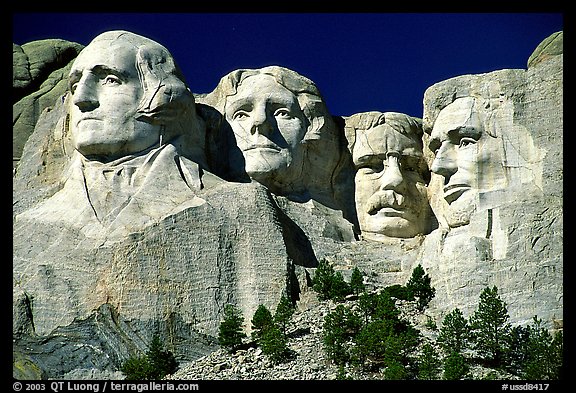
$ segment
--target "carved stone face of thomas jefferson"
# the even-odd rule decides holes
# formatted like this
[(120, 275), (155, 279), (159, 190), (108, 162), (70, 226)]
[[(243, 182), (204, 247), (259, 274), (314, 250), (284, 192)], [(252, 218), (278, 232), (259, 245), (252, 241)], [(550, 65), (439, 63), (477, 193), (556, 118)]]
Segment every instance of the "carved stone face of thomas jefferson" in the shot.
[(356, 207), (362, 236), (376, 240), (381, 236), (407, 238), (425, 233), (429, 225), (430, 213), (426, 190), (427, 178), (427, 169), (423, 161), (421, 134), (412, 130), (421, 129), (414, 119), (402, 114), (388, 113), (386, 121), (374, 124), (366, 129), (357, 129), (353, 149), (353, 161), (356, 168), (355, 185), (355, 193)]
[(236, 142), (244, 157), (246, 173), (252, 178), (265, 185), (281, 184), (286, 185), (291, 183), (301, 176), (303, 161), (303, 152), (301, 142), (307, 130), (306, 119), (295, 94), (276, 81), (273, 76), (265, 74), (256, 74), (245, 78), (237, 88), (236, 94), (226, 97), (225, 115), (233, 130), (236, 138)]
[(136, 66), (136, 48), (122, 38), (97, 40), (88, 45), (75, 60), (70, 73), (71, 106), (70, 111), (70, 126), (74, 147), (85, 156), (106, 157), (107, 160), (113, 159), (144, 150), (158, 142), (161, 127), (137, 118), (138, 108), (144, 93)]

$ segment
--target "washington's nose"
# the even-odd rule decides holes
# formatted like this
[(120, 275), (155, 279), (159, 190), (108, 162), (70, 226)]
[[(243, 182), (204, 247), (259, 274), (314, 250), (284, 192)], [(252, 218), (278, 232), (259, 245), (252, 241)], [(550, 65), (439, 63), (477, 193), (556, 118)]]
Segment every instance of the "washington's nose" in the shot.
[(457, 164), (453, 145), (447, 142), (443, 142), (438, 150), (431, 166), (431, 170), (432, 172), (443, 176), (447, 179), (454, 174), (457, 170)]
[(398, 188), (403, 182), (403, 176), (400, 167), (399, 159), (398, 155), (394, 154), (395, 155), (389, 155), (386, 159), (386, 164), (385, 168), (384, 173), (381, 179), (380, 190), (394, 190)]
[(82, 78), (76, 85), (73, 94), (73, 103), (82, 111), (89, 111), (94, 109), (99, 106), (99, 102), (93, 84), (90, 80)]

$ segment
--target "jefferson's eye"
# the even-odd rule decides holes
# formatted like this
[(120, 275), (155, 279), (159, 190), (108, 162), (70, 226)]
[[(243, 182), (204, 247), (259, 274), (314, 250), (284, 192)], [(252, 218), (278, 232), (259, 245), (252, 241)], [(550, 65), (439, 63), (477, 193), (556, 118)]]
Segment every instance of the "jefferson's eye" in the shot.
[(290, 112), (288, 109), (284, 108), (280, 108), (275, 111), (274, 114), (275, 117), (288, 118), (292, 117)]
[(246, 118), (249, 116), (247, 112), (240, 110), (236, 112), (235, 112), (232, 117), (233, 120), (241, 120)]
[(475, 139), (466, 137), (462, 137), (464, 138), (461, 138), (459, 146), (461, 148), (466, 147), (470, 145), (475, 144), (477, 141)]
[(113, 75), (108, 75), (103, 79), (102, 84), (105, 85), (121, 84), (121, 82), (119, 78)]

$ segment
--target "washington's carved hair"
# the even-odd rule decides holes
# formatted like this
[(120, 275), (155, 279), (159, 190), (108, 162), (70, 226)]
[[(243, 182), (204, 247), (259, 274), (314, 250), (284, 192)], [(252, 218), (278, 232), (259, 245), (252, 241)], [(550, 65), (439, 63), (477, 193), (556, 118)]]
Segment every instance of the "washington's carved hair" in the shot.
[(195, 107), (194, 96), (188, 87), (184, 76), (168, 49), (162, 45), (148, 38), (132, 33), (124, 31), (109, 31), (96, 36), (84, 50), (94, 43), (105, 41), (113, 42), (118, 41), (128, 44), (127, 48), (134, 49), (135, 65), (142, 88), (144, 93), (137, 110), (137, 118), (141, 120), (164, 126), (167, 140), (181, 134), (194, 127)]

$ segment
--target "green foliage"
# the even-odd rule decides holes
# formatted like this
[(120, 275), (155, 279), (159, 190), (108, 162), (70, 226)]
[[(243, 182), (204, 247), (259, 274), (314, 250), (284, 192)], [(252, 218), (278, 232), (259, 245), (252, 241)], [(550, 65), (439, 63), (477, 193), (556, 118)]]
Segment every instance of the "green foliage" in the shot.
[(497, 367), (501, 366), (504, 354), (506, 350), (505, 346), (511, 327), (508, 321), (509, 317), (506, 304), (501, 299), (498, 293), (498, 289), (495, 285), (493, 288), (486, 287), (480, 295), (480, 301), (477, 309), (471, 317), (470, 322), (474, 344), (474, 348), (478, 351), (479, 355), (493, 367)]
[(432, 345), (428, 343), (423, 345), (421, 354), (418, 358), (418, 379), (423, 380), (437, 380), (441, 369), (441, 362), (436, 351)]
[(406, 286), (406, 287), (412, 294), (417, 300), (417, 307), (421, 312), (428, 305), (435, 295), (435, 289), (431, 285), (431, 278), (425, 272), (422, 266), (419, 264), (413, 269), (412, 274)]
[(367, 323), (370, 319), (379, 319), (398, 320), (400, 313), (390, 295), (386, 290), (379, 293), (363, 293), (359, 298), (358, 306), (364, 317)]
[(352, 380), (353, 378), (347, 373), (345, 368), (344, 365), (340, 365), (338, 368), (338, 372), (336, 376), (336, 380)]
[(438, 329), (437, 325), (435, 321), (432, 317), (428, 316), (427, 317), (425, 324), (425, 327), (433, 331), (437, 331)]
[(389, 380), (403, 380), (407, 379), (407, 373), (405, 365), (399, 361), (393, 360), (388, 365), (384, 371), (384, 379)]
[(413, 293), (413, 292), (406, 287), (398, 284), (397, 284), (386, 287), (385, 289), (389, 294), (392, 297), (397, 299), (411, 301), (415, 300)]
[(225, 348), (230, 352), (234, 352), (241, 344), (246, 335), (243, 330), (244, 318), (242, 315), (240, 310), (231, 304), (227, 304), (224, 308), (224, 318), (219, 327), (218, 341), (221, 346)]
[(293, 354), (288, 347), (288, 339), (286, 335), (286, 328), (289, 321), (295, 310), (293, 306), (285, 295), (283, 294), (280, 299), (273, 317), (271, 313), (264, 305), (259, 305), (252, 319), (253, 337), (258, 344), (262, 348), (262, 352), (275, 362), (281, 362), (286, 360)]
[(359, 267), (354, 267), (354, 268), (352, 272), (349, 285), (350, 289), (353, 294), (358, 295), (366, 290), (365, 285), (363, 281), (363, 273), (357, 268)]
[(465, 378), (468, 372), (469, 368), (465, 360), (464, 356), (460, 353), (455, 351), (451, 351), (444, 361), (443, 380), (460, 380)]
[(274, 321), (271, 313), (265, 305), (260, 304), (255, 312), (251, 321), (252, 335), (252, 339), (258, 343), (262, 337), (264, 331), (273, 325)]
[(317, 292), (320, 300), (326, 300), (330, 299), (339, 300), (343, 300), (346, 295), (351, 294), (351, 290), (349, 284), (344, 279), (341, 272), (336, 272), (331, 264), (325, 259), (321, 259), (312, 280), (312, 289)]
[(555, 333), (554, 336), (545, 328), (541, 326), (541, 321), (535, 316), (533, 319), (533, 323), (529, 328), (529, 335), (527, 347), (527, 358), (523, 370), (524, 370), (523, 377), (530, 380), (556, 380), (561, 378), (561, 372), (563, 360), (563, 336), (562, 332)]
[(164, 349), (161, 341), (158, 335), (154, 335), (148, 350), (145, 355), (130, 357), (121, 367), (120, 371), (124, 373), (126, 380), (158, 380), (169, 374), (174, 373), (178, 368), (178, 363), (173, 354), (169, 351)]
[(362, 326), (360, 318), (346, 306), (339, 304), (334, 310), (325, 317), (323, 327), (322, 339), (325, 351), (330, 359), (331, 359), (337, 364), (344, 364), (349, 361), (351, 357), (347, 343), (358, 333)]
[(123, 363), (120, 370), (125, 376), (125, 380), (145, 380), (152, 379), (148, 377), (152, 374), (152, 369), (149, 361), (146, 355), (140, 356), (132, 356)]
[(166, 375), (174, 373), (178, 367), (178, 363), (172, 353), (164, 349), (160, 339), (158, 335), (155, 335), (150, 345), (150, 347), (147, 353), (147, 357), (149, 361), (153, 371), (150, 379), (162, 379)]
[(356, 362), (372, 369), (385, 365), (385, 357), (388, 353), (389, 348), (392, 342), (387, 342), (394, 333), (394, 329), (393, 322), (386, 320), (375, 320), (363, 326), (354, 339), (353, 355)]
[(275, 362), (281, 362), (287, 359), (290, 354), (287, 344), (288, 340), (285, 334), (274, 324), (264, 330), (261, 339), (261, 344), (262, 352)]
[(505, 349), (503, 366), (507, 371), (516, 375), (521, 375), (529, 354), (529, 349), (530, 327), (515, 326), (510, 329), (509, 333), (505, 338), (505, 344), (504, 342)]
[(468, 322), (464, 317), (460, 309), (456, 308), (444, 317), (437, 341), (445, 352), (448, 353), (451, 351), (461, 352), (469, 346), (469, 327)]
[(284, 294), (282, 294), (281, 298), (277, 306), (274, 316), (274, 322), (280, 329), (283, 334), (286, 334), (287, 325), (295, 310), (294, 306), (292, 304)]

